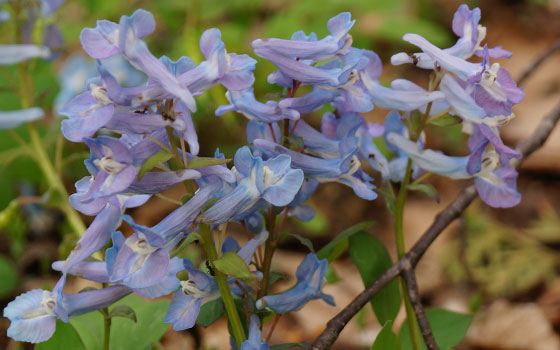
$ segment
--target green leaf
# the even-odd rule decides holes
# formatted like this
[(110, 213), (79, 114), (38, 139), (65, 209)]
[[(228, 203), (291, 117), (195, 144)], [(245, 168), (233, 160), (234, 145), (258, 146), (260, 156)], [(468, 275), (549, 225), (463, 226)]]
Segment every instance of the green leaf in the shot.
[(135, 312), (130, 306), (126, 305), (122, 304), (124, 305), (117, 305), (112, 308), (109, 313), (109, 317), (112, 318), (116, 317), (120, 317), (132, 320), (135, 323), (137, 323), (137, 317)]
[(316, 255), (317, 255), (318, 259), (322, 259), (329, 258), (329, 263), (337, 257), (331, 260), (329, 256), (330, 256), (336, 245), (347, 239), (351, 236), (361, 231), (366, 229), (374, 223), (370, 221), (366, 221), (355, 225), (348, 228), (341, 233), (334, 239), (318, 251)]
[(440, 117), (434, 118), (433, 118), (428, 121), (428, 123), (435, 126), (444, 127), (456, 125), (462, 122), (462, 121), (459, 117), (450, 115), (446, 114)]
[(203, 327), (208, 327), (221, 317), (224, 313), (224, 306), (223, 302), (221, 298), (220, 298), (204, 304), (201, 308), (196, 323)]
[(84, 350), (85, 347), (80, 337), (72, 325), (68, 323), (65, 323), (60, 320), (56, 320), (56, 330), (54, 334), (50, 339), (45, 342), (40, 343), (35, 346), (35, 350), (57, 350), (61, 349)]
[(311, 241), (308, 239), (300, 235), (296, 234), (289, 233), (285, 233), (281, 236), (285, 237), (287, 236), (292, 237), (293, 237), (299, 241), (299, 242), (310, 250), (310, 252), (314, 252), (314, 249)]
[(304, 148), (304, 144), (303, 139), (301, 136), (288, 136), (290, 137), (283, 136), (280, 143), (289, 146), (287, 147), (295, 151), (299, 151), (303, 149)]
[[(469, 327), (472, 318), (468, 315), (453, 312), (446, 310), (433, 308), (431, 309), (426, 309), (426, 316), (430, 325), (436, 341), (441, 350), (450, 350), (458, 344), (459, 344), (464, 337)], [(410, 338), (408, 323), (404, 321), (399, 333), (399, 337), (401, 342), (401, 349), (406, 350), (413, 349), (413, 348)], [(423, 349), (427, 348), (423, 343)]]
[(341, 280), (339, 276), (337, 274), (331, 267), (332, 266), (328, 266), (325, 275), (325, 279), (327, 284), (334, 284), (340, 281)]
[(15, 215), (17, 214), (17, 210), (19, 206), (19, 201), (16, 199), (14, 199), (9, 202), (8, 206), (1, 211), (0, 212), (0, 229), (2, 229), (8, 225), (12, 220)]
[(0, 299), (8, 295), (16, 289), (18, 284), (18, 272), (16, 267), (14, 263), (3, 255), (0, 255), (0, 280), (2, 281), (0, 284)]
[(231, 276), (242, 281), (246, 283), (254, 289), (258, 289), (259, 285), (258, 280), (254, 274), (250, 272), (248, 265), (243, 261), (241, 257), (235, 253), (231, 252), (226, 252), (222, 257), (214, 261), (213, 262), (214, 267), (226, 275)]
[(409, 184), (408, 189), (412, 191), (417, 191), (421, 192), (425, 194), (436, 201), (438, 204), (440, 201), (440, 199), (435, 188), (432, 185), (428, 184), (413, 184), (415, 185), (410, 185)]
[(149, 171), (159, 164), (168, 161), (173, 155), (164, 150), (160, 150), (155, 154), (145, 160), (145, 161), (142, 165), (138, 173), (138, 180), (141, 180), (145, 173)]
[(396, 334), (392, 330), (393, 321), (389, 321), (384, 324), (382, 329), (376, 338), (370, 350), (401, 350), (399, 340)]
[(396, 208), (396, 199), (395, 195), (390, 186), (392, 186), (389, 182), (385, 182), (382, 187), (376, 189), (377, 192), (383, 195), (385, 200), (386, 206), (392, 216), (395, 216)]
[[(112, 320), (111, 333), (111, 341), (110, 346), (111, 350), (145, 349), (160, 339), (169, 327), (169, 325), (163, 322), (164, 316), (167, 311), (170, 301), (169, 300), (149, 301), (137, 296), (133, 295), (125, 298), (114, 305), (129, 305), (134, 309), (137, 316), (137, 322), (135, 323), (129, 321), (121, 318), (116, 318)], [(91, 312), (83, 315), (72, 317), (70, 323), (78, 333), (81, 338), (86, 350), (95, 350), (102, 349), (103, 344), (103, 330), (104, 326), (103, 317), (100, 312)]]
[(193, 169), (203, 167), (228, 163), (232, 159), (226, 159), (207, 157), (197, 157), (190, 160), (187, 165), (187, 169)]
[[(348, 239), (350, 244), (349, 249), (350, 257), (358, 269), (366, 287), (372, 283), (383, 273), (392, 266), (392, 261), (389, 254), (382, 242), (372, 235), (362, 230)], [(393, 321), (399, 311), (401, 303), (401, 298), (398, 284), (395, 279), (386, 286), (371, 300), (371, 304), (376, 315), (380, 323), (384, 324), (388, 321)]]

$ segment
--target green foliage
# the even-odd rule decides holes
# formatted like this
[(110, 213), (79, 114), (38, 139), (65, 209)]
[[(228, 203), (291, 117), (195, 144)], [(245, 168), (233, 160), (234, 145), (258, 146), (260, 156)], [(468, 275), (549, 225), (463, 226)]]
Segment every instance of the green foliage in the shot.
[[(160, 339), (170, 325), (163, 322), (164, 315), (167, 311), (170, 302), (166, 300), (151, 302), (137, 296), (128, 296), (114, 305), (129, 305), (135, 311), (137, 318), (137, 323), (131, 322), (129, 319), (117, 318), (112, 319), (111, 334), (111, 350), (145, 349)], [(103, 336), (103, 315), (98, 312), (91, 312), (80, 316), (72, 317), (69, 322), (75, 329), (79, 335), (84, 345), (86, 350), (96, 350), (102, 348)]]
[[(469, 327), (472, 318), (468, 315), (457, 313), (446, 310), (433, 308), (431, 309), (426, 309), (426, 316), (431, 327), (437, 344), (438, 344), (441, 350), (451, 350), (455, 345), (459, 344), (464, 337)], [(410, 333), (408, 327), (408, 322), (404, 321), (400, 331), (399, 336), (401, 344), (401, 350), (409, 350), (413, 349), (410, 337)], [(426, 349), (425, 343), (422, 349)]]
[(244, 282), (255, 289), (259, 288), (259, 282), (257, 278), (249, 269), (248, 265), (236, 253), (230, 252), (226, 252), (222, 257), (214, 261), (213, 262), (214, 267), (226, 275), (231, 276)]
[(461, 118), (447, 114), (444, 115), (436, 118), (437, 117), (431, 118), (428, 122), (429, 124), (440, 127), (444, 127), (456, 125), (462, 122)]
[(412, 184), (408, 186), (408, 189), (412, 191), (417, 191), (422, 193), (426, 195), (431, 198), (438, 203), (439, 203), (440, 199), (436, 189), (431, 185), (429, 184)]
[(318, 259), (323, 259), (328, 258), (329, 263), (335, 260), (346, 248), (342, 250), (336, 248), (349, 244), (348, 243), (348, 238), (357, 233), (361, 231), (366, 229), (374, 223), (370, 221), (366, 221), (361, 223), (354, 225), (350, 227), (345, 230), (323, 247), (316, 253)]
[[(391, 267), (392, 263), (390, 256), (382, 242), (372, 235), (364, 231), (361, 231), (349, 238), (349, 250), (350, 256), (359, 271), (365, 286), (369, 286), (372, 283), (384, 272)], [(371, 300), (371, 304), (376, 315), (380, 323), (384, 324), (389, 321), (393, 321), (398, 313), (401, 305), (401, 297), (397, 281), (395, 279), (386, 286)]]
[(145, 174), (145, 173), (151, 170), (160, 163), (168, 161), (173, 155), (170, 153), (164, 150), (159, 150), (159, 151), (150, 157), (145, 160), (140, 169), (138, 173), (138, 178), (140, 181)]
[(129, 305), (121, 304), (122, 305), (117, 305), (111, 308), (108, 316), (111, 318), (118, 317), (128, 319), (134, 322), (135, 323), (137, 323), (137, 317), (135, 311)]
[(63, 349), (82, 350), (86, 349), (79, 335), (74, 328), (70, 323), (65, 323), (60, 320), (56, 320), (56, 330), (54, 334), (50, 339), (45, 342), (40, 343), (35, 346), (35, 350), (58, 350)]
[(219, 165), (227, 163), (232, 160), (228, 159), (224, 159), (208, 157), (197, 157), (190, 160), (187, 165), (187, 169), (194, 169), (202, 167), (210, 166), (215, 165)]
[(223, 315), (225, 310), (223, 302), (221, 298), (205, 303), (201, 308), (199, 315), (196, 322), (199, 325), (203, 327), (207, 327), (211, 325)]
[(14, 263), (6, 257), (4, 255), (0, 255), (0, 281), (2, 281), (0, 284), (0, 298), (4, 298), (14, 291), (17, 287), (19, 278), (17, 269)]
[(282, 239), (286, 238), (291, 237), (295, 238), (300, 243), (309, 249), (310, 252), (314, 252), (314, 250), (312, 242), (308, 239), (302, 236), (297, 234), (288, 233), (284, 233), (279, 237)]
[(386, 322), (372, 345), (371, 350), (401, 350), (399, 339), (396, 334), (392, 330), (393, 321), (391, 321)]

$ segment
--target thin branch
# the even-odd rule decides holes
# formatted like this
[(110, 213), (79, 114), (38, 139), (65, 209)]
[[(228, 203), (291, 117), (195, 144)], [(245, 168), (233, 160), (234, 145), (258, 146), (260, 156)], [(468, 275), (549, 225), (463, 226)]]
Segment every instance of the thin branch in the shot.
[[(475, 185), (470, 185), (462, 190), (455, 200), (436, 216), (432, 224), (406, 255), (386, 271), (375, 281), (362, 292), (349, 304), (327, 323), (327, 326), (311, 346), (311, 350), (320, 350), (329, 349), (336, 340), (344, 327), (361, 308), (385, 286), (399, 275), (409, 265), (414, 268), (427, 249), (448, 225), (462, 214), (463, 212), (477, 196)], [(545, 143), (560, 118), (560, 103), (541, 122), (533, 134), (527, 139), (521, 142), (516, 148), (523, 156), (517, 165)]]
[(426, 316), (424, 310), (420, 297), (416, 279), (414, 269), (411, 265), (407, 265), (401, 274), (406, 281), (407, 291), (411, 303), (417, 318), (420, 329), (425, 342), (429, 350), (440, 350), (433, 335), (432, 331)]
[(523, 84), (528, 77), (549, 57), (558, 51), (560, 51), (560, 40), (558, 40), (545, 52), (530, 65), (520, 76), (517, 81), (518, 85)]

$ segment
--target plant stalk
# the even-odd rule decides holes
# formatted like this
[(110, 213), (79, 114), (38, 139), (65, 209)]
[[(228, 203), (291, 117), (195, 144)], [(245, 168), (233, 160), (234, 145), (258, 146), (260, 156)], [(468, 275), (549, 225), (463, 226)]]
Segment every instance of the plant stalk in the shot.
[[(409, 185), (412, 172), (412, 160), (408, 159), (406, 170), (398, 195), (397, 199), (395, 215), (395, 234), (397, 246), (397, 250), (398, 258), (400, 259), (406, 254), (404, 239), (404, 232), (403, 228), (404, 218), (404, 209), (408, 191), (408, 185)], [(411, 304), (410, 299), (407, 293), (407, 287), (403, 278), (399, 278), (402, 288), (406, 311), (410, 334), (414, 350), (422, 350), (422, 338), (413, 308)]]
[[(244, 330), (228, 284), (226, 276), (218, 270), (214, 268), (214, 277), (218, 285), (226, 311), (228, 319), (232, 328), (233, 336), (239, 350), (242, 342), (246, 339)], [(202, 243), (211, 264), (218, 259), (217, 252), (212, 237), (209, 225), (205, 224), (199, 225), (202, 241)]]

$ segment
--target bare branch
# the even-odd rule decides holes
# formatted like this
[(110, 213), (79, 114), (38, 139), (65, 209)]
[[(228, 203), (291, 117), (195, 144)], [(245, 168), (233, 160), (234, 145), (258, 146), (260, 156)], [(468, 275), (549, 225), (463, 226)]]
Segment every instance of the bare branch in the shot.
[[(414, 268), (431, 244), (452, 221), (461, 216), (463, 212), (477, 196), (475, 185), (470, 185), (462, 190), (455, 200), (436, 216), (432, 224), (407, 254), (387, 270), (375, 281), (363, 291), (349, 304), (327, 323), (325, 330), (319, 335), (311, 346), (311, 350), (322, 350), (329, 349), (336, 340), (344, 327), (361, 308), (384, 287), (410, 266)], [(519, 144), (516, 148), (523, 156), (516, 166), (523, 160), (544, 144), (560, 119), (560, 104), (545, 117), (531, 136)], [(530, 74), (530, 72), (523, 75), (520, 81)]]
[(558, 40), (545, 52), (530, 65), (520, 76), (517, 81), (518, 85), (523, 84), (528, 77), (542, 64), (545, 60), (556, 52), (560, 50), (560, 40)]
[(401, 273), (406, 282), (407, 292), (417, 318), (420, 329), (425, 342), (429, 350), (439, 350), (439, 347), (436, 342), (426, 316), (424, 310), (420, 297), (416, 279), (414, 269), (411, 265), (407, 265)]

